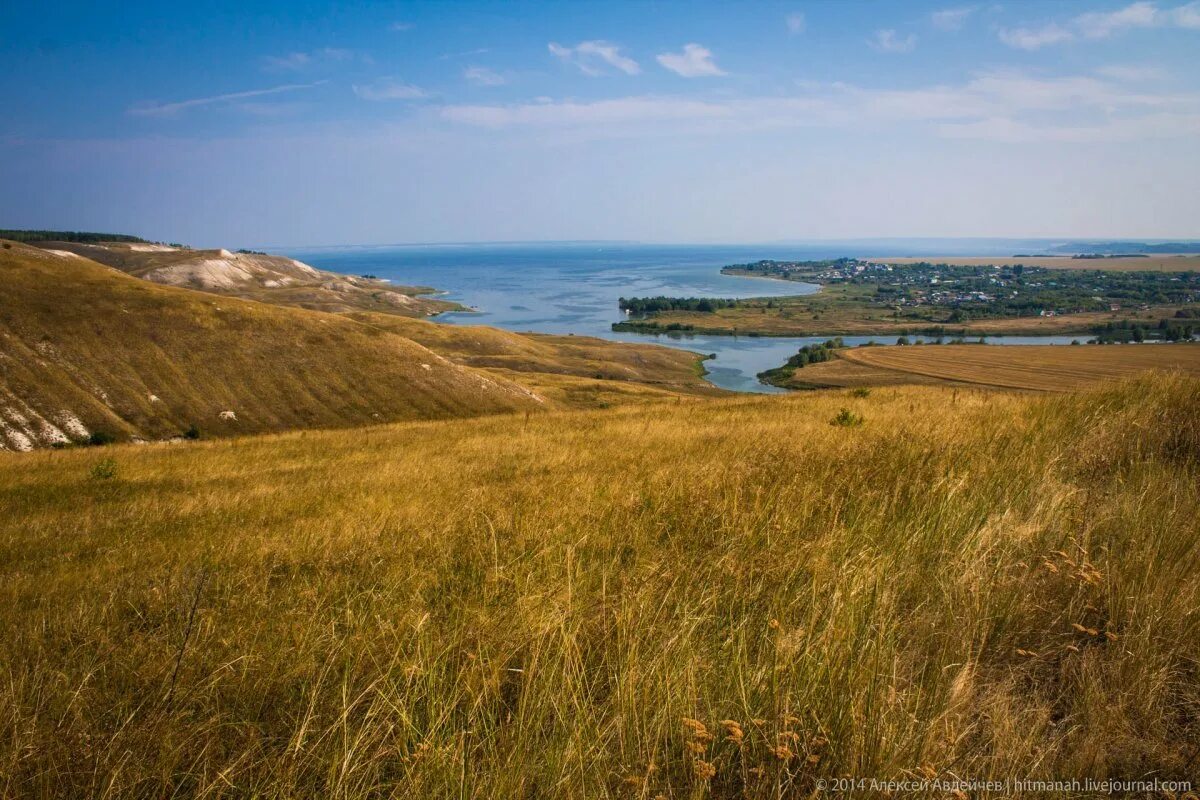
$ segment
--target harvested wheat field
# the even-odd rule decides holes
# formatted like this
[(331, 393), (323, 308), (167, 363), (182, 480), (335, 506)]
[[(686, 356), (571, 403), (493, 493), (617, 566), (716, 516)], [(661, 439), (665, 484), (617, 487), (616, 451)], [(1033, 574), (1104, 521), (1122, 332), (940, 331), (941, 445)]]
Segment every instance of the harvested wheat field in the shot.
[(807, 797), (828, 777), (1194, 778), (1200, 704), (1200, 381), (1169, 374), (1092, 392), (1043, 396), (935, 386), (675, 402), (606, 411), (507, 416), (191, 443), (0, 454), (0, 797), (671, 798)]
[[(839, 351), (838, 355), (847, 361), (874, 369), (862, 383), (891, 383), (898, 382), (875, 371), (880, 369), (913, 376), (914, 382), (925, 383), (928, 378), (1008, 388), (1053, 391), (1077, 389), (1105, 380), (1133, 376), (1149, 370), (1177, 370), (1200, 377), (1200, 344), (1171, 344), (1090, 346), (1005, 346), (959, 345), (857, 348)], [(803, 378), (803, 370), (798, 370), (796, 377)]]

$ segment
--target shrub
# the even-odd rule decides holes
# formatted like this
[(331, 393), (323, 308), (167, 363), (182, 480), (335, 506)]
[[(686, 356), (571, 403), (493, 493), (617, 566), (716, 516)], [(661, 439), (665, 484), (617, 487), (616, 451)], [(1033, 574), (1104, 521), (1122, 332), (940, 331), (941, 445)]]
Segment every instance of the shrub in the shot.
[(855, 387), (851, 392), (852, 396), (860, 398), (868, 397), (871, 393), (870, 389), (866, 387)]
[(854, 412), (847, 408), (842, 408), (835, 417), (831, 420), (830, 424), (835, 426), (846, 427), (856, 427), (861, 426), (864, 422), (863, 416)]
[(95, 480), (109, 480), (115, 478), (117, 473), (117, 465), (114, 459), (108, 458), (94, 464), (90, 471), (90, 477)]
[(115, 441), (115, 437), (111, 434), (105, 431), (95, 431), (90, 434), (87, 441), (88, 446), (102, 446), (111, 444)]
[(199, 440), (201, 437), (201, 433), (199, 429), (195, 424), (191, 424), (183, 433), (183, 438), (190, 440)]

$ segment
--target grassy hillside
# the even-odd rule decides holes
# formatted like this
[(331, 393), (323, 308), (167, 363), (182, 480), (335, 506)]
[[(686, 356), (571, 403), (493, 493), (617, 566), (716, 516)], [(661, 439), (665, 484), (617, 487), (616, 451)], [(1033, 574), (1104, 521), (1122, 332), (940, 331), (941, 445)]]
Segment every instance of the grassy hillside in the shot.
[[(452, 797), (807, 797), (819, 779), (847, 775), (884, 778), (1194, 778), (1200, 739), (1200, 582), (1200, 381), (1164, 376), (1088, 394), (1037, 396), (932, 387), (703, 401), (596, 412), (499, 417), (144, 448), (0, 454), (0, 714), (0, 796)], [(843, 407), (866, 422), (833, 426)]]
[(38, 246), (59, 254), (73, 253), (153, 282), (275, 304), (330, 312), (369, 311), (420, 317), (460, 308), (458, 304), (429, 297), (434, 291), (428, 287), (397, 286), (381, 280), (319, 270), (291, 258), (256, 252), (217, 250), (198, 250), (146, 243), (105, 242), (39, 241)]
[(0, 251), (0, 447), (17, 449), (85, 438), (98, 431), (118, 437), (174, 437), (193, 426), (210, 436), (305, 427), (334, 427), (389, 420), (459, 416), (537, 408), (544, 404), (517, 384), (456, 365), (408, 339), (341, 317), (267, 305), (152, 284), (84, 259), (10, 243)]
[(517, 373), (540, 373), (634, 383), (690, 394), (715, 395), (724, 393), (702, 378), (703, 366), (694, 353), (652, 344), (619, 344), (589, 336), (523, 334), (482, 326), (432, 325), (426, 322), (389, 315), (355, 313), (350, 318), (405, 336), (457, 362), (471, 366)]

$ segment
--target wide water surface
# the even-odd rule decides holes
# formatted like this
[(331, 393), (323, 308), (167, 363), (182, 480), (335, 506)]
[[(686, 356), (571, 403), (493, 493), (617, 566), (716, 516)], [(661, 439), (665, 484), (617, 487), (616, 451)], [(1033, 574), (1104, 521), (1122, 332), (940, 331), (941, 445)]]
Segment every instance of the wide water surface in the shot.
[[(736, 391), (769, 392), (780, 391), (759, 383), (756, 374), (780, 365), (801, 346), (827, 337), (741, 337), (698, 335), (653, 335), (613, 332), (610, 325), (625, 318), (617, 304), (621, 296), (760, 297), (794, 295), (816, 291), (816, 285), (722, 275), (721, 266), (765, 259), (817, 259), (852, 255), (860, 257), (897, 255), (895, 245), (874, 253), (869, 246), (841, 247), (801, 245), (709, 246), (569, 243), (561, 244), (442, 245), (318, 248), (291, 251), (287, 254), (319, 268), (355, 275), (370, 274), (399, 284), (432, 286), (445, 293), (441, 296), (472, 308), (477, 312), (441, 314), (436, 320), (446, 324), (483, 324), (520, 332), (590, 335), (618, 341), (655, 343), (717, 356), (706, 363), (709, 381)], [(996, 344), (1068, 344), (1073, 337), (994, 337), (987, 340)], [(893, 343), (896, 337), (843, 337), (848, 344)]]

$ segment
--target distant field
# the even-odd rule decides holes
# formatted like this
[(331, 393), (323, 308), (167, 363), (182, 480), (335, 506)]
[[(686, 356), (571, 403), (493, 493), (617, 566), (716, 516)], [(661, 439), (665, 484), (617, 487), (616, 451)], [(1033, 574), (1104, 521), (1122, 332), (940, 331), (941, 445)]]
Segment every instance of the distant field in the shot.
[[(1107, 379), (1127, 377), (1149, 370), (1178, 370), (1200, 376), (1200, 344), (1150, 345), (1078, 346), (996, 346), (962, 345), (863, 348), (841, 351), (842, 359), (863, 367), (909, 375), (924, 383), (931, 379), (1023, 389), (1050, 391), (1077, 389)], [(899, 377), (873, 372), (874, 382), (865, 374), (859, 383), (897, 383)], [(855, 371), (843, 371), (830, 377), (846, 379), (853, 376)], [(801, 374), (810, 368), (798, 371), (797, 378), (807, 377)]]
[(1200, 254), (1183, 255), (1152, 255), (1142, 258), (1075, 259), (1068, 256), (1062, 257), (1001, 258), (991, 257), (948, 257), (944, 256), (914, 257), (892, 257), (866, 259), (874, 263), (903, 264), (926, 262), (930, 263), (969, 266), (983, 266), (987, 265), (1008, 266), (1019, 264), (1055, 269), (1103, 270), (1116, 271), (1200, 271)]

